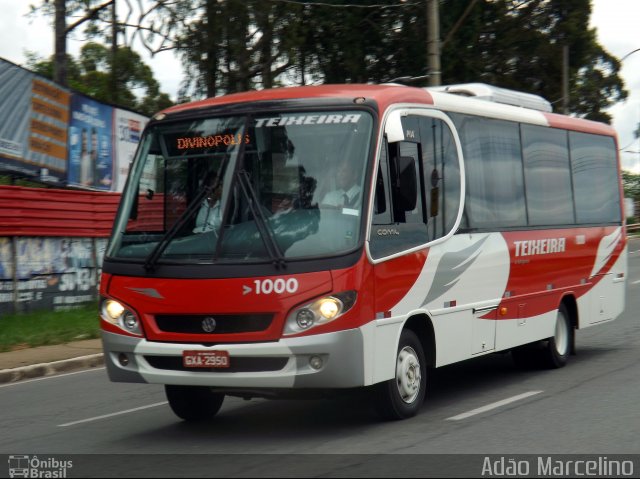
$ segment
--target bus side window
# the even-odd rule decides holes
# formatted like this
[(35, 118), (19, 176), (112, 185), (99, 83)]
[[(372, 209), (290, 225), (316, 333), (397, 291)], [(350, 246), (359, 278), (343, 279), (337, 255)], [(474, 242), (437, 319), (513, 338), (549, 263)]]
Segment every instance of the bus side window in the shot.
[(406, 140), (384, 144), (381, 152), (373, 219), (369, 245), (372, 257), (379, 258), (402, 252), (428, 243), (448, 235), (455, 226), (461, 201), (461, 172), (457, 148), (452, 131), (443, 119), (427, 115), (407, 115), (401, 119)]
[(453, 136), (447, 124), (440, 119), (423, 117), (420, 120), (420, 130), (423, 176), (425, 191), (425, 198), (427, 202), (426, 217), (430, 242), (446, 235), (451, 231), (455, 224), (460, 204), (460, 173), (459, 160)]

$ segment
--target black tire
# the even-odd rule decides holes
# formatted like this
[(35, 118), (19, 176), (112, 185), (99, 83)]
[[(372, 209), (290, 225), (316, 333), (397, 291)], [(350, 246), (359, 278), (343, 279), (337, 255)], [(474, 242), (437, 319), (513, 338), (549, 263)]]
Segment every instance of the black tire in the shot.
[(523, 369), (541, 368), (552, 369), (556, 369), (565, 366), (571, 353), (573, 348), (574, 330), (570, 317), (564, 304), (561, 304), (558, 310), (554, 336), (542, 341), (532, 344), (525, 345), (512, 350), (512, 357), (516, 365)]
[(554, 336), (543, 342), (543, 346), (541, 352), (541, 366), (551, 369), (556, 369), (565, 366), (571, 353), (573, 341), (573, 336), (574, 332), (570, 317), (564, 305), (562, 303), (558, 311)]
[(379, 415), (385, 419), (396, 420), (405, 419), (416, 415), (424, 402), (427, 380), (427, 370), (425, 357), (421, 342), (413, 331), (404, 329), (401, 335), (396, 356), (396, 377), (374, 386), (374, 405)]
[(214, 417), (220, 409), (224, 400), (224, 394), (214, 393), (209, 387), (165, 385), (165, 392), (170, 406), (174, 413), (180, 418), (186, 421), (201, 421), (208, 420)]

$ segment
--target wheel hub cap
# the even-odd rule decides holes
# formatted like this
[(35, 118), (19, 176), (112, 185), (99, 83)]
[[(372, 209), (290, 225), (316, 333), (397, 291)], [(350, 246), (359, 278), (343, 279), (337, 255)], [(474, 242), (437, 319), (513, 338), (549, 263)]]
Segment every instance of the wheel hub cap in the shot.
[(408, 404), (414, 402), (419, 393), (421, 382), (421, 370), (419, 360), (417, 355), (413, 348), (407, 346), (400, 351), (397, 358), (396, 377), (398, 390), (403, 401)]

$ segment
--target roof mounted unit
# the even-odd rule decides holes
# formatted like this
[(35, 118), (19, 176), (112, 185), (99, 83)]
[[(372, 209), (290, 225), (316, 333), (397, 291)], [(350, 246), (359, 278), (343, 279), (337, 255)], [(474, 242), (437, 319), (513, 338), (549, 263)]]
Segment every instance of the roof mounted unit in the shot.
[(551, 103), (542, 97), (537, 95), (502, 88), (482, 83), (468, 83), (464, 84), (448, 85), (428, 88), (428, 90), (437, 91), (471, 97), (482, 100), (526, 108), (546, 112), (553, 112)]

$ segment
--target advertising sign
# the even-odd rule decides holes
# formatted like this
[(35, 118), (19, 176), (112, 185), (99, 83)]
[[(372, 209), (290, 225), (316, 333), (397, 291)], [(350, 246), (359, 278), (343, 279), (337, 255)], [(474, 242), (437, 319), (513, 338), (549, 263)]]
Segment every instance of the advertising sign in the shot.
[(0, 76), (3, 80), (0, 84), (0, 117), (4, 118), (0, 125), (0, 165), (3, 170), (15, 171), (28, 174), (37, 172), (35, 167), (30, 167), (24, 163), (28, 146), (28, 131), (22, 126), (29, 123), (30, 113), (31, 90), (30, 92), (31, 75), (26, 71), (4, 61), (0, 61)]
[(112, 107), (100, 103), (78, 94), (74, 94), (71, 98), (71, 118), (69, 124), (69, 145), (68, 184), (95, 188), (105, 190), (111, 190), (114, 180), (113, 167), (112, 128)]
[(38, 178), (54, 183), (63, 182), (66, 176), (67, 158), (67, 127), (69, 115), (69, 93), (48, 80), (40, 78), (17, 66), (0, 59), (0, 125), (0, 170)]
[(1, 237), (0, 240), (0, 314), (12, 312), (13, 304), (13, 266), (11, 238), (5, 237)]
[(32, 83), (32, 96), (31, 105), (32, 113), (29, 128), (29, 147), (28, 162), (41, 166), (40, 178), (48, 181), (61, 181), (64, 177), (67, 167), (67, 127), (69, 119), (69, 92), (60, 88), (53, 83), (43, 79), (33, 78)]
[(118, 109), (114, 109), (115, 139), (115, 144), (117, 163), (116, 172), (116, 183), (114, 191), (122, 192), (128, 175), (130, 165), (141, 137), (142, 131), (148, 122), (148, 118), (129, 111)]

